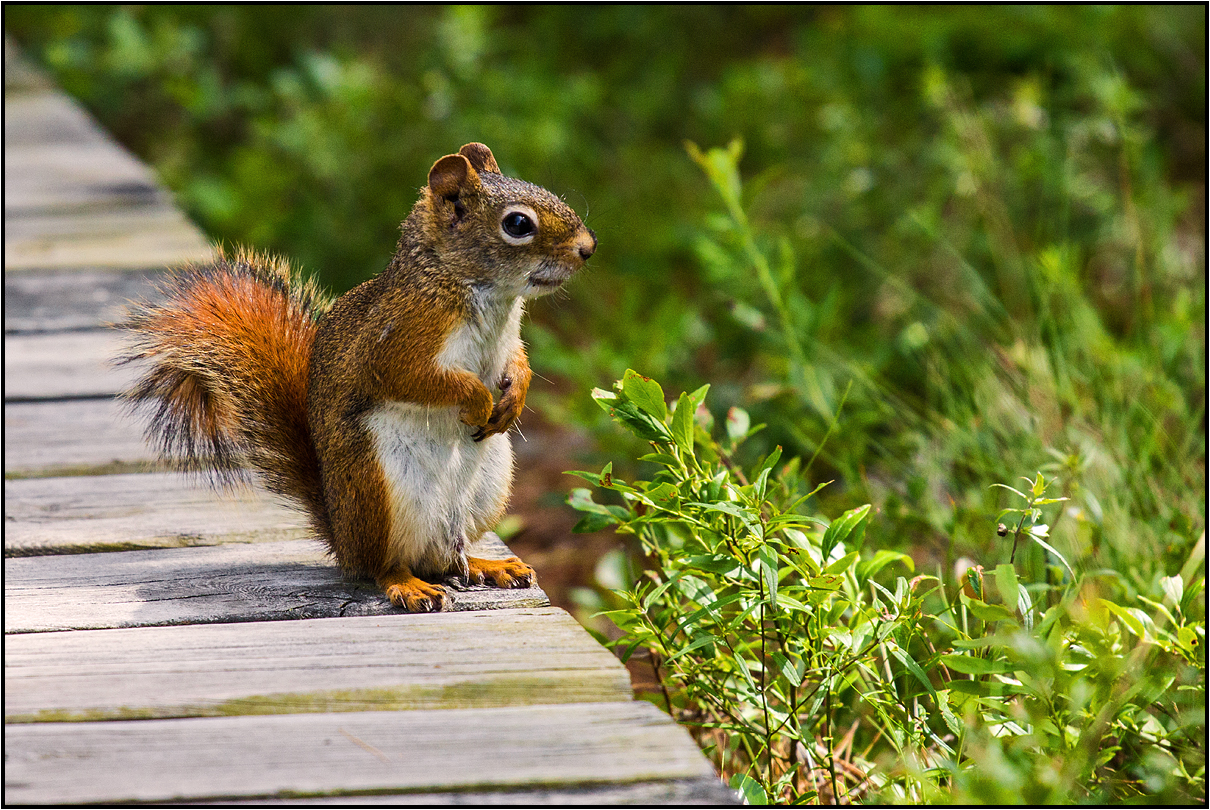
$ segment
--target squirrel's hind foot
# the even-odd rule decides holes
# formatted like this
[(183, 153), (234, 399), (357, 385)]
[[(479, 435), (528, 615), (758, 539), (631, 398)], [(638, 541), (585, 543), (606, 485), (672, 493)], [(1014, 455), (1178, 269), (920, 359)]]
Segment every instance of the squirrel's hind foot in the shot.
[(443, 587), (429, 583), (413, 575), (410, 570), (405, 567), (391, 572), (378, 578), (378, 583), (394, 606), (403, 608), (410, 612), (434, 612), (442, 610), (445, 604), (446, 593)]
[(469, 557), (467, 559), (469, 573), (466, 580), (473, 584), (488, 584), (502, 588), (526, 588), (536, 583), (536, 571), (516, 557), (512, 557), (501, 560), (491, 560)]

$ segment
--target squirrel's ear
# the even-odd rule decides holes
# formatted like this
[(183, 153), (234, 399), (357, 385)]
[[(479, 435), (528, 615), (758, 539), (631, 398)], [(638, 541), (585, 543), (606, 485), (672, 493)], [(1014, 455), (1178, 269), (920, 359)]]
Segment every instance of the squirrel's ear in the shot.
[(437, 196), (452, 200), (457, 198), (469, 187), (478, 185), (478, 175), (468, 159), (460, 154), (444, 156), (434, 164), (429, 173), (428, 180), (428, 187)]
[(483, 172), (500, 173), (499, 167), (490, 149), (482, 143), (473, 142), (465, 145), (459, 150), (459, 154), (465, 156), (476, 171)]

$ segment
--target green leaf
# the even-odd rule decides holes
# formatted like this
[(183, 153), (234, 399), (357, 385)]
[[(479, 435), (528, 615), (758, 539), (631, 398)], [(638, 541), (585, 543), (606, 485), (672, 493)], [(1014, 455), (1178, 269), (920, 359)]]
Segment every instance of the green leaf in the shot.
[(1045, 480), (1041, 472), (1039, 472), (1036, 479), (1032, 483), (1032, 493), (1035, 498), (1039, 497), (1045, 491), (1046, 485)]
[(748, 667), (747, 663), (741, 654), (732, 658), (736, 664), (750, 693), (755, 694), (759, 691)]
[(772, 606), (776, 609), (777, 601), (778, 574), (779, 570), (776, 553), (768, 545), (763, 545), (757, 551), (757, 559), (764, 582), (767, 598)]
[(696, 413), (697, 409), (701, 407), (704, 402), (710, 387), (710, 384), (706, 384), (688, 395), (693, 405), (693, 409)]
[(964, 592), (962, 598), (963, 602), (974, 615), (981, 620), (987, 622), (1004, 621), (1004, 620), (1016, 622), (1016, 613), (1000, 605), (986, 603), (979, 600), (970, 599)]
[(566, 501), (568, 505), (577, 510), (587, 512), (606, 515), (612, 514), (606, 506), (595, 502), (592, 498), (592, 491), (585, 488), (574, 488)]
[(805, 661), (801, 661), (799, 665), (795, 665), (783, 654), (775, 651), (772, 655), (772, 659), (781, 671), (784, 677), (795, 687), (801, 686), (803, 677), (805, 673)]
[(1018, 584), (1018, 609), (1023, 623), (1026, 630), (1032, 630), (1034, 625), (1034, 618), (1032, 601), (1024, 584)]
[(997, 566), (994, 573), (997, 588), (1006, 607), (1011, 611), (1019, 610), (1018, 583), (1014, 567), (1010, 564), (1005, 563)]
[(946, 725), (955, 736), (961, 739), (965, 733), (965, 728), (961, 721), (953, 711), (949, 704), (949, 690), (940, 690), (936, 692), (937, 704), (942, 714), (943, 719)]
[(694, 408), (690, 399), (687, 394), (682, 393), (679, 398), (676, 410), (673, 415), (671, 432), (674, 441), (685, 455), (692, 457), (694, 445)]
[(674, 508), (679, 498), (679, 491), (673, 484), (665, 482), (652, 487), (645, 493), (648, 499), (656, 506), (663, 508), (670, 509)]
[(622, 389), (624, 394), (645, 412), (662, 422), (666, 420), (667, 414), (667, 408), (662, 387), (655, 380), (639, 374), (631, 369), (627, 369), (622, 380)]
[(616, 393), (598, 388), (594, 388), (591, 392), (591, 396), (596, 403), (604, 410), (608, 413), (615, 407), (619, 400), (619, 398)]
[(609, 410), (610, 415), (638, 437), (647, 441), (658, 442), (669, 442), (671, 437), (665, 424), (643, 411), (635, 402), (619, 400)]
[(962, 654), (946, 654), (941, 656), (939, 660), (949, 668), (960, 673), (974, 675), (1005, 674), (1013, 671), (1013, 667), (1007, 661), (984, 659)]
[(842, 587), (844, 580), (843, 574), (835, 573), (826, 573), (809, 579), (808, 584), (810, 588), (832, 592), (838, 591)]
[(1074, 582), (1076, 578), (1074, 571), (1063, 556), (1054, 548), (1049, 544), (1044, 541), (1038, 536), (1031, 533), (1030, 535), (1033, 540), (1057, 558), (1063, 565)]
[[(1001, 483), (995, 483), (990, 486), (993, 487), (999, 487), (1010, 491), (1018, 495), (1024, 500), (1029, 501), (1029, 496), (1028, 496), (1012, 487)], [(1016, 512), (1021, 510), (1012, 510)]]
[(716, 639), (712, 636), (708, 634), (703, 634), (692, 641), (686, 646), (676, 651), (674, 654), (667, 658), (665, 663), (669, 664), (699, 649), (715, 643)]
[(577, 534), (585, 534), (597, 532), (616, 524), (617, 520), (613, 516), (593, 513), (594, 514), (586, 514), (572, 527), (572, 533)]
[(881, 549), (875, 553), (871, 559), (859, 563), (856, 570), (858, 580), (861, 584), (875, 575), (884, 567), (894, 562), (901, 562), (914, 574), (914, 562), (910, 556), (901, 552), (885, 549)]
[(686, 567), (723, 575), (732, 574), (741, 568), (741, 562), (732, 557), (720, 554), (712, 555), (696, 555), (688, 557), (683, 561)]
[(872, 505), (868, 504), (845, 512), (842, 516), (831, 523), (825, 533), (821, 543), (821, 548), (824, 559), (828, 558), (832, 549), (839, 543), (846, 543), (850, 545), (860, 545), (861, 541), (864, 536), (865, 524)]
[(859, 557), (858, 551), (852, 551), (831, 563), (824, 569), (824, 573), (829, 574), (840, 574), (847, 570)]
[(768, 799), (764, 789), (757, 780), (746, 774), (735, 774), (730, 781), (731, 788), (739, 791), (743, 797), (744, 803), (751, 806), (763, 806), (768, 805)]
[(1154, 643), (1155, 639), (1154, 624), (1148, 616), (1136, 608), (1125, 608), (1105, 599), (1098, 599), (1097, 602), (1109, 610), (1122, 621), (1133, 634), (1141, 640)]
[(721, 501), (710, 504), (695, 502), (686, 505), (697, 507), (709, 512), (720, 512), (731, 515), (741, 520), (743, 524), (753, 535), (763, 539), (763, 528), (760, 523), (758, 514), (753, 510), (745, 508), (731, 502)]
[(928, 677), (918, 663), (909, 656), (895, 644), (890, 644), (887, 648), (889, 652), (907, 668), (927, 690), (935, 702), (937, 699), (937, 694)]

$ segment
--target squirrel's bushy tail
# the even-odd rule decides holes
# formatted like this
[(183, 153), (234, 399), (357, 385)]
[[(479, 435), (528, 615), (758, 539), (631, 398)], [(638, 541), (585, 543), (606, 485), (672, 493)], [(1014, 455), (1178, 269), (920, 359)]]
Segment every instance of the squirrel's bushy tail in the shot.
[(129, 350), (118, 362), (146, 361), (149, 369), (123, 396), (133, 407), (150, 406), (152, 413), (146, 436), (178, 469), (213, 472), (223, 484), (245, 479), (248, 466), (260, 473), (267, 488), (300, 504), (310, 516), (313, 527), (325, 541), (331, 536), (316, 453), (307, 418), (309, 366), (318, 319), (331, 304), (313, 283), (296, 278), (285, 260), (241, 251), (231, 260), (221, 253), (210, 264), (189, 266), (162, 284), (163, 302), (136, 304), (120, 327), (131, 336)]

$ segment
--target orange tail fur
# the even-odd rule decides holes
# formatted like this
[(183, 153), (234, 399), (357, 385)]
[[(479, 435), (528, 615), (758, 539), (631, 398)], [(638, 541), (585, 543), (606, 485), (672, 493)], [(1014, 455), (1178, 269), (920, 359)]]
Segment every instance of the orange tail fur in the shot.
[(287, 263), (277, 258), (240, 251), (232, 260), (221, 254), (212, 264), (188, 267), (161, 285), (166, 300), (158, 304), (137, 304), (119, 327), (132, 336), (129, 350), (118, 362), (150, 360), (150, 369), (122, 396), (135, 408), (146, 405), (154, 409), (145, 436), (179, 469), (213, 472), (221, 484), (243, 480), (248, 466), (260, 473), (268, 490), (296, 501), (309, 515), (313, 527), (325, 541), (331, 537), (317, 458), (308, 422), (306, 405), (310, 362), (317, 320), (331, 304), (313, 284), (295, 279)]

